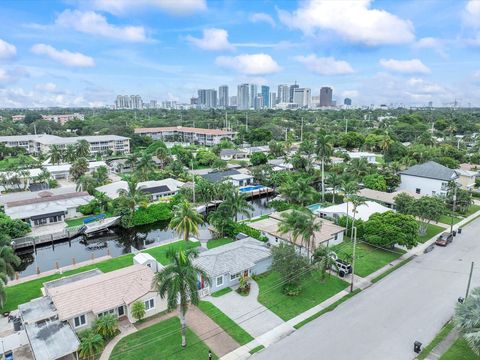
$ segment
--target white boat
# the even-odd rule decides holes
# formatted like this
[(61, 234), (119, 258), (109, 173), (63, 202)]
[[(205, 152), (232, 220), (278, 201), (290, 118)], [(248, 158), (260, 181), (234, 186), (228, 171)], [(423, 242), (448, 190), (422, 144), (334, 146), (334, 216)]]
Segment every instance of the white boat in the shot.
[(114, 216), (116, 217), (111, 217), (102, 219), (91, 223), (85, 224), (82, 232), (86, 235), (88, 236), (98, 232), (106, 231), (107, 230), (111, 227), (117, 225), (120, 221), (121, 217), (119, 216)]

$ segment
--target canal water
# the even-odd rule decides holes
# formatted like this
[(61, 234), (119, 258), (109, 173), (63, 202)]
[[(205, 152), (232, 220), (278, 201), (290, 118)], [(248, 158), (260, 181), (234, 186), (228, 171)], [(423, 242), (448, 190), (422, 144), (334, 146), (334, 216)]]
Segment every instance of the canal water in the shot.
[[(59, 267), (71, 265), (75, 259), (76, 263), (107, 255), (115, 257), (131, 252), (132, 245), (137, 249), (141, 249), (166, 242), (179, 236), (174, 232), (168, 228), (168, 223), (160, 222), (151, 225), (139, 227), (132, 229), (126, 229), (116, 228), (115, 233), (105, 237), (94, 238), (86, 241), (81, 237), (68, 241), (54, 244), (49, 246), (37, 247), (35, 253), (31, 249), (29, 253), (19, 253), (22, 263), (17, 269), (20, 277), (35, 274), (38, 266), (40, 272), (56, 269), (57, 263)], [(272, 213), (272, 209), (266, 206), (268, 199), (267, 197), (251, 199), (250, 202), (254, 208), (250, 217), (255, 217), (265, 214)], [(207, 224), (203, 224), (200, 228), (200, 239), (206, 239), (211, 237)], [(237, 219), (241, 220), (247, 218), (240, 213)]]

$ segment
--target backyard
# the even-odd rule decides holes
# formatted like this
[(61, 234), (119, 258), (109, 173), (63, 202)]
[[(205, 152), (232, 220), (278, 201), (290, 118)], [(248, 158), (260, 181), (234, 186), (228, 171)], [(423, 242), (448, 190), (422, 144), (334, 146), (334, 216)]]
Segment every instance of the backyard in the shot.
[(110, 360), (160, 359), (173, 358), (181, 360), (204, 359), (208, 359), (208, 348), (188, 327), (186, 334), (187, 346), (183, 350), (181, 346), (180, 323), (178, 317), (173, 317), (168, 319), (134, 333), (120, 340), (114, 348), (110, 357)]
[[(355, 274), (361, 277), (365, 277), (383, 267), (403, 255), (406, 252), (400, 249), (385, 250), (371, 246), (363, 242), (357, 241), (355, 269)], [(341, 259), (350, 260), (353, 252), (353, 241), (347, 240), (333, 247), (332, 248)]]
[(313, 307), (348, 287), (348, 283), (334, 276), (326, 276), (324, 280), (321, 279), (321, 274), (318, 270), (313, 272), (302, 281), (302, 292), (297, 296), (289, 296), (284, 294), (281, 286), (277, 286), (283, 282), (278, 273), (272, 271), (259, 276), (255, 279), (259, 286), (260, 290), (258, 300), (281, 318), (286, 321)]
[(151, 255), (159, 262), (163, 265), (167, 265), (169, 262), (166, 256), (168, 249), (173, 248), (177, 250), (181, 250), (193, 248), (201, 246), (201, 242), (192, 242), (190, 241), (186, 242), (183, 240), (178, 241), (164, 245), (143, 250), (143, 252), (147, 253)]
[(208, 249), (212, 249), (217, 247), (231, 243), (233, 240), (229, 238), (221, 238), (219, 239), (213, 239), (208, 241), (207, 243), (207, 247)]

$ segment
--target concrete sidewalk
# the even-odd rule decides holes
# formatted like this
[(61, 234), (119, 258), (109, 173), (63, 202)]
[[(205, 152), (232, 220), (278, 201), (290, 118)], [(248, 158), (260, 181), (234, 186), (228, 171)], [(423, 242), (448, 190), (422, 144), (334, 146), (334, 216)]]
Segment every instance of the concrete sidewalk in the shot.
[(454, 328), (439, 344), (435, 347), (425, 359), (428, 360), (436, 360), (440, 359), (443, 354), (449, 349), (458, 338), (459, 334), (458, 330)]

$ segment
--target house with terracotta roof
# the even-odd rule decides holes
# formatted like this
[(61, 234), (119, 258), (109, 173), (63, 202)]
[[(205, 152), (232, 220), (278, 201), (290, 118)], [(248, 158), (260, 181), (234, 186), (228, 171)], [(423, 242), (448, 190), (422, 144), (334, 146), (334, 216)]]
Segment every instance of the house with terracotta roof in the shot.
[(218, 144), (223, 139), (227, 139), (232, 140), (236, 134), (234, 131), (218, 129), (210, 129), (176, 126), (171, 127), (140, 128), (134, 129), (135, 133), (144, 136), (149, 136), (155, 140), (161, 140), (167, 142), (178, 142), (210, 146)]

